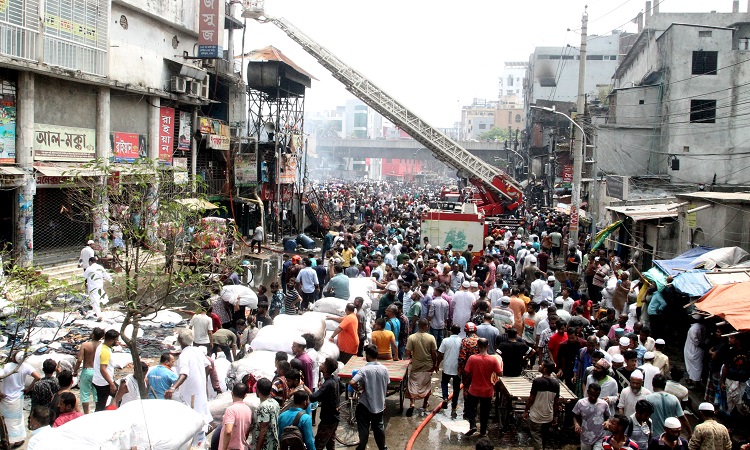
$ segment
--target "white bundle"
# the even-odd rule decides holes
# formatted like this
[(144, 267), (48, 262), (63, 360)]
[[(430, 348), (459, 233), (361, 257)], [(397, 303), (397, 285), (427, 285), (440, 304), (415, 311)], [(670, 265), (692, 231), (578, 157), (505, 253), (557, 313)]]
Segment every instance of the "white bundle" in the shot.
[(258, 304), (258, 298), (256, 293), (248, 287), (240, 285), (224, 285), (219, 294), (222, 300), (233, 305), (239, 304), (241, 306), (245, 306), (251, 309), (256, 309)]
[(62, 353), (50, 352), (51, 353), (40, 355), (32, 354), (26, 358), (25, 362), (29, 364), (34, 368), (36, 372), (42, 375), (42, 366), (44, 361), (48, 359), (52, 359), (59, 364), (62, 362), (71, 366), (72, 369), (76, 362), (76, 358), (75, 356)]
[(375, 285), (373, 279), (368, 277), (369, 278), (354, 278), (349, 280), (349, 285), (350, 301), (353, 302), (356, 297), (361, 297), (366, 300), (370, 298), (370, 292), (374, 289)]
[(276, 352), (257, 350), (249, 354), (243, 358), (232, 363), (227, 372), (226, 378), (237, 382), (241, 382), (245, 375), (250, 374), (257, 380), (264, 378), (272, 380), (275, 374), (275, 358)]
[(340, 356), (340, 351), (338, 347), (335, 343), (331, 342), (326, 338), (321, 348), (318, 352), (318, 360), (321, 364), (326, 358), (330, 357), (338, 361), (339, 354)]
[(346, 306), (350, 301), (332, 297), (325, 297), (316, 301), (313, 306), (313, 311), (327, 314), (336, 315), (342, 317), (346, 314), (345, 311)]
[(320, 341), (324, 340), (326, 327), (325, 322), (325, 314), (314, 312), (307, 312), (301, 316), (281, 314), (274, 319), (274, 326), (277, 326), (295, 330), (302, 334), (312, 334), (316, 341)]
[[(227, 408), (233, 403), (231, 392), (223, 392), (214, 399), (208, 402), (209, 411), (214, 421), (220, 423), (222, 420)], [(260, 404), (260, 400), (255, 393), (248, 393), (243, 402), (252, 410), (252, 417), (255, 417), (256, 412)]]
[(268, 325), (259, 330), (251, 345), (254, 351), (262, 350), (274, 352), (282, 351), (288, 353), (292, 353), (292, 345), (296, 339), (301, 339), (302, 337), (298, 331), (275, 325)]

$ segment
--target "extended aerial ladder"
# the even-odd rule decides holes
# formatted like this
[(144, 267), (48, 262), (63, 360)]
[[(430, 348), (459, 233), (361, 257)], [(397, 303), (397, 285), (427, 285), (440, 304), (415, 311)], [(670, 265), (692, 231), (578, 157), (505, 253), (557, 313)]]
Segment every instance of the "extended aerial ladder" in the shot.
[(252, 18), (262, 23), (273, 23), (311, 55), (350, 91), (358, 98), (381, 114), (431, 151), (438, 160), (457, 169), (461, 177), (468, 178), (478, 191), (477, 206), (485, 215), (492, 216), (509, 213), (519, 207), (523, 200), (522, 188), (518, 182), (504, 172), (473, 155), (444, 134), (430, 125), (370, 81), (360, 73), (348, 66), (324, 47), (318, 44), (284, 18), (275, 18), (266, 16), (262, 7), (262, 2), (257, 2), (260, 6), (252, 6), (244, 11), (243, 16)]

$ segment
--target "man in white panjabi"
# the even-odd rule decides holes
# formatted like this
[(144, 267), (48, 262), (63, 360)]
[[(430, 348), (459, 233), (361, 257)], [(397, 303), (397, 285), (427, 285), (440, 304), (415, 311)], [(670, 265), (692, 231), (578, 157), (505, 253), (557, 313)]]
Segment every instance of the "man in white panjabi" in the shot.
[(702, 375), (704, 354), (703, 346), (707, 341), (707, 332), (705, 327), (701, 321), (702, 317), (698, 314), (692, 314), (694, 321), (689, 329), (684, 347), (684, 356), (686, 371), (691, 384), (700, 384)]
[(101, 265), (96, 262), (96, 257), (91, 257), (88, 262), (89, 264), (84, 273), (84, 277), (86, 281), (87, 291), (92, 309), (94, 314), (98, 320), (102, 320), (101, 304), (108, 304), (108, 297), (104, 289), (104, 280), (112, 283), (112, 278)]

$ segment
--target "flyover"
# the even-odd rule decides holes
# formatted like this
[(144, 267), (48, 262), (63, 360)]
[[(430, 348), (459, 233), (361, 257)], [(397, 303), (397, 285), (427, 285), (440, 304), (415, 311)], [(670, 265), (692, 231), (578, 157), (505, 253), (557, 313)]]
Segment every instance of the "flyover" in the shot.
[[(348, 158), (361, 159), (370, 158), (434, 160), (432, 153), (414, 139), (317, 139), (316, 146), (316, 151), (319, 155), (334, 158)], [(493, 165), (504, 166), (508, 156), (503, 143), (493, 142), (457, 141), (457, 143), (472, 154)]]

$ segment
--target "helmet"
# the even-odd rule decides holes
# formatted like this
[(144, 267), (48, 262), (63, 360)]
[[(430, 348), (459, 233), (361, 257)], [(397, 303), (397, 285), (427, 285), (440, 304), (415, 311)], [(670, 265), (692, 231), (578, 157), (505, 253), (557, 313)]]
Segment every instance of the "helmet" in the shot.
[(292, 263), (297, 264), (301, 262), (301, 257), (298, 255), (294, 255), (292, 258)]
[(467, 333), (472, 332), (476, 332), (477, 330), (477, 329), (476, 325), (472, 322), (468, 322), (465, 324), (464, 331)]

